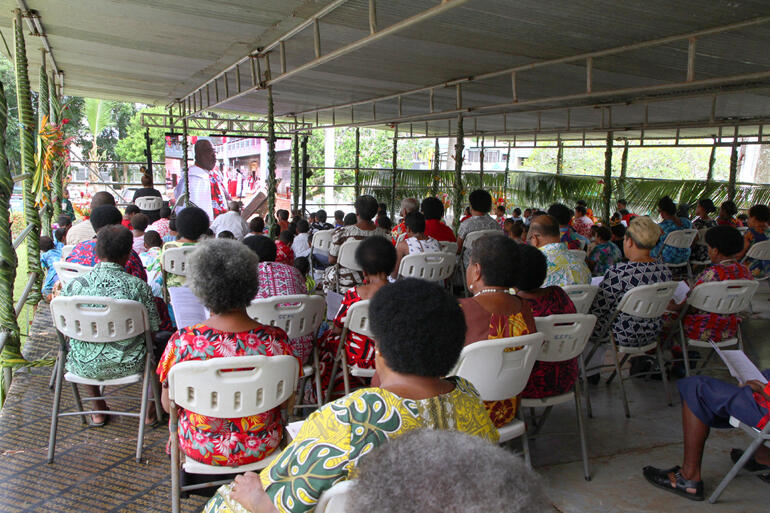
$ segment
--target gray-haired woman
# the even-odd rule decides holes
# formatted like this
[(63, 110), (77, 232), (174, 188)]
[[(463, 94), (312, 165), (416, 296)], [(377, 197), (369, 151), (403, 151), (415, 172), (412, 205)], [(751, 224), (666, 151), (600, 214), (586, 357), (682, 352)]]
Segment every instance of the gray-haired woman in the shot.
[[(181, 329), (171, 337), (157, 368), (160, 380), (164, 383), (163, 398), (164, 409), (168, 410), (168, 394), (166, 382), (170, 370), (174, 364), (185, 361), (248, 355), (292, 355), (286, 333), (279, 328), (263, 325), (248, 316), (246, 309), (258, 291), (257, 257), (248, 247), (234, 240), (224, 239), (208, 239), (200, 242), (190, 257), (186, 284), (211, 312), (211, 317), (200, 324)], [(189, 414), (180, 408), (178, 434), (180, 447), (187, 456), (204, 464), (238, 466), (259, 461), (273, 452), (281, 444), (282, 428), (280, 407), (259, 415), (235, 419), (219, 419)]]

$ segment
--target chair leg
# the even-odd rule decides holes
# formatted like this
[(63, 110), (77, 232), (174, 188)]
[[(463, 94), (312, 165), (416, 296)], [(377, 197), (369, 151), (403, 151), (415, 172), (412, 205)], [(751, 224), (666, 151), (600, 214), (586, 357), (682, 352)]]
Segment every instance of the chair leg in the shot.
[[(80, 394), (76, 383), (70, 383), (72, 387), (75, 400), (78, 410), (82, 412), (85, 411), (82, 402)], [(82, 422), (84, 425), (88, 425), (87, 415), (83, 414), (85, 415), (81, 415)]]
[[(526, 431), (526, 424), (525, 426), (525, 430), (521, 438), (522, 440), (522, 447), (526, 466), (528, 469), (532, 469), (531, 458), (529, 446), (528, 435)], [(521, 408), (518, 413), (519, 420), (525, 421), (523, 416)]]
[(575, 382), (574, 392), (577, 420), (580, 438), (581, 450), (584, 469), (584, 477), (586, 481), (590, 481), (591, 479), (589, 467), (587, 444), (585, 435), (585, 431), (583, 413), (581, 401), (583, 401), (581, 397), (582, 393), (580, 379)]
[(690, 377), (691, 373), (687, 342), (684, 333), (683, 328), (684, 327), (680, 326), (680, 345), (683, 353), (684, 365), (685, 365), (686, 377)]
[(751, 458), (756, 450), (764, 441), (762, 437), (756, 437), (744, 452), (740, 459), (736, 462), (709, 498), (708, 501), (713, 504), (719, 497), (727, 486), (743, 467), (747, 461)]
[(170, 447), (171, 455), (171, 491), (172, 513), (180, 513), (180, 486), (179, 477), (180, 462), (177, 431), (178, 427), (178, 422), (176, 405), (172, 402), (170, 409), (170, 419), (169, 430), (171, 441)]
[(346, 359), (346, 355), (343, 351), (340, 367), (340, 369), (343, 374), (343, 378), (345, 394), (348, 395), (350, 392), (350, 382), (348, 365)]
[(60, 404), (62, 384), (64, 372), (62, 361), (65, 357), (64, 352), (60, 349), (57, 361), (59, 363), (56, 368), (56, 376), (54, 390), (54, 395), (52, 408), (51, 425), (49, 437), (48, 453), (47, 458), (48, 464), (53, 463), (55, 450), (56, 435), (58, 424), (58, 417)]
[(49, 383), (48, 388), (52, 390), (54, 387), (58, 365), (58, 359), (57, 359), (54, 364), (49, 381)]
[(314, 381), (316, 390), (317, 400), (317, 405), (319, 409), (323, 406), (323, 401), (321, 380), (320, 371), (319, 357), (317, 345), (314, 349), (313, 355), (314, 361)]
[(659, 344), (656, 348), (656, 353), (658, 364), (660, 369), (665, 392), (668, 406), (670, 407), (673, 406), (672, 402), (672, 398), (668, 381), (668, 378), (666, 374), (665, 365), (663, 358), (662, 350)]
[(620, 387), (624, 405), (625, 415), (628, 418), (630, 418), (630, 411), (627, 396), (624, 385), (620, 367), (620, 363), (618, 359), (618, 350), (616, 344), (614, 340), (614, 336), (612, 336), (611, 341), (613, 348), (615, 366), (615, 370), (618, 376), (619, 382)]
[(590, 396), (589, 387), (587, 381), (586, 370), (584, 359), (582, 354), (581, 354), (578, 361), (579, 363), (579, 373), (578, 380), (582, 380), (582, 389), (584, 390), (585, 396), (587, 416), (590, 418), (593, 418), (592, 410), (592, 406)]
[(137, 463), (141, 462), (145, 425), (145, 421), (148, 405), (148, 392), (150, 377), (150, 355), (147, 355), (147, 359), (145, 367), (141, 389), (141, 400), (139, 422), (138, 435), (136, 453), (136, 459)]

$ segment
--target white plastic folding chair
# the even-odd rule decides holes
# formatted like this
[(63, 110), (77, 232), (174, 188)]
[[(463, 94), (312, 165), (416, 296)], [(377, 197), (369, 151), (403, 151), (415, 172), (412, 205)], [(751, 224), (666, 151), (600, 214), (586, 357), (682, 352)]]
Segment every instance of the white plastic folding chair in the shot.
[(458, 246), (457, 242), (447, 241), (439, 241), (439, 245), (441, 250), (452, 255), (456, 255)]
[(324, 318), (326, 302), (323, 296), (317, 295), (287, 295), (253, 300), (247, 309), (248, 315), (263, 324), (279, 327), (285, 331), (289, 339), (311, 336), (313, 345), (312, 364), (304, 365), (302, 379), (314, 378), (317, 397), (317, 405), (294, 404), (294, 409), (303, 408), (322, 407), (323, 401), (319, 371), (319, 359), (317, 343), (317, 333)]
[[(698, 230), (692, 229), (684, 229), (680, 230), (676, 230), (668, 234), (664, 241), (663, 245), (681, 249), (689, 249), (698, 235)], [(689, 260), (681, 263), (665, 263), (665, 265), (673, 271), (677, 269), (685, 268), (687, 273), (688, 280), (692, 281), (692, 269)]]
[(187, 263), (188, 255), (197, 248), (194, 245), (192, 246), (182, 246), (169, 248), (164, 250), (161, 255), (161, 265), (163, 280), (163, 286), (165, 299), (167, 303), (170, 301), (167, 284), (168, 276), (170, 274), (181, 276), (186, 276), (187, 272)]
[[(623, 346), (616, 343), (612, 326), (618, 315), (622, 313), (636, 318), (647, 319), (653, 319), (660, 318), (666, 309), (679, 283), (672, 281), (654, 284), (638, 286), (626, 292), (620, 300), (612, 317), (609, 321), (609, 340), (613, 348), (614, 364), (615, 370), (607, 381), (608, 385), (616, 375), (618, 378), (623, 399), (626, 418), (631, 416), (621, 368), (629, 357), (645, 355), (649, 351), (654, 349), (665, 390), (668, 406), (673, 405), (670, 393), (663, 359), (658, 338), (638, 346)], [(607, 339), (596, 341), (587, 359), (589, 361), (601, 343), (605, 343)], [(592, 415), (590, 396), (587, 389), (585, 391), (588, 414)], [(622, 359), (618, 358), (622, 354)], [(589, 371), (593, 369), (585, 369)]]
[(741, 471), (757, 449), (763, 444), (770, 449), (770, 422), (768, 422), (762, 430), (756, 428), (748, 425), (733, 417), (730, 417), (729, 421), (732, 426), (741, 429), (751, 437), (752, 441), (739, 459), (732, 467), (728, 473), (719, 484), (708, 500), (712, 504), (716, 502), (725, 489), (736, 475)]
[[(290, 398), (296, 389), (299, 366), (296, 358), (287, 355), (275, 356), (254, 356), (250, 355), (181, 362), (172, 366), (168, 376), (168, 392), (170, 404), (171, 464), (172, 512), (180, 512), (180, 492), (215, 486), (230, 482), (230, 480), (191, 485), (182, 487), (179, 482), (180, 455), (178, 437), (178, 408), (183, 408), (188, 412), (214, 418), (240, 418), (254, 416), (278, 407)], [(193, 474), (220, 475), (259, 470), (265, 467), (281, 453), (277, 448), (272, 454), (255, 463), (233, 467), (209, 465), (187, 458), (182, 467), (185, 472)]]
[[(525, 388), (535, 362), (543, 346), (544, 336), (541, 332), (522, 336), (479, 341), (464, 347), (452, 374), (462, 377), (472, 383), (479, 392), (482, 400), (489, 401), (505, 400), (518, 395)], [(525, 423), (521, 418), (521, 409), (518, 413), (519, 418), (498, 429), (501, 443), (523, 436), (523, 446), (526, 464), (531, 466)]]
[(408, 255), (402, 258), (399, 268), (399, 276), (404, 277), (417, 278), (432, 282), (440, 282), (451, 277), (454, 271), (456, 260), (455, 256), (445, 252), (430, 252), (428, 253), (417, 253)]
[(160, 209), (163, 205), (163, 199), (159, 197), (153, 196), (143, 196), (138, 198), (133, 202), (140, 210), (145, 211), (155, 211)]
[(587, 252), (581, 249), (570, 249), (572, 250), (568, 250), (568, 252), (579, 258), (580, 261), (585, 261), (587, 257)]
[(371, 368), (362, 368), (356, 365), (348, 365), (345, 348), (348, 333), (352, 332), (374, 339), (374, 336), (370, 329), (368, 308), (369, 304), (369, 300), (362, 300), (352, 305), (348, 310), (344, 322), (343, 329), (340, 336), (340, 340), (332, 367), (331, 376), (327, 389), (325, 399), (327, 403), (330, 399), (333, 391), (338, 368), (342, 373), (345, 391), (346, 395), (350, 393), (350, 375), (357, 377), (371, 378), (375, 374), (375, 369)]
[(323, 254), (328, 256), (332, 241), (334, 230), (322, 230), (314, 233), (311, 240), (311, 263), (312, 261), (312, 256), (317, 253)]
[[(693, 288), (688, 295), (686, 306), (679, 318), (679, 333), (684, 359), (686, 374), (689, 378), (691, 371), (691, 367), (687, 348), (691, 346), (709, 350), (709, 355), (698, 370), (703, 371), (714, 353), (710, 342), (687, 338), (685, 332), (683, 322), (688, 310), (695, 309), (708, 313), (720, 315), (735, 315), (747, 311), (751, 308), (751, 301), (758, 287), (758, 283), (753, 280), (726, 280), (718, 282), (703, 283)], [(719, 348), (737, 345), (743, 350), (742, 334), (739, 326), (735, 336), (715, 343)]]
[(354, 485), (354, 481), (350, 480), (345, 480), (334, 485), (329, 489), (323, 492), (314, 510), (315, 513), (345, 513), (350, 491)]
[(69, 245), (65, 245), (62, 247), (61, 256), (61, 261), (65, 261), (67, 258), (72, 252), (75, 246), (74, 244), (67, 244)]
[[(694, 242), (693, 247), (702, 246), (707, 246), (705, 239), (705, 235), (709, 228), (703, 228), (698, 230), (698, 234)], [(690, 265), (702, 266), (706, 266), (711, 265), (711, 259), (703, 260), (698, 260), (690, 259)]]
[(562, 288), (572, 301), (576, 309), (577, 313), (584, 314), (589, 313), (590, 308), (598, 292), (599, 286), (584, 284), (574, 285), (563, 286)]
[[(741, 263), (746, 263), (748, 259), (757, 260), (770, 260), (770, 240), (756, 243), (750, 246), (750, 247), (743, 259)], [(770, 279), (770, 274), (765, 274), (756, 277), (756, 279), (761, 281)]]
[(493, 235), (504, 236), (503, 230), (497, 230), (494, 229), (490, 230), (481, 230), (468, 233), (466, 237), (463, 241), (463, 247), (462, 252), (459, 256), (458, 264), (464, 289), (465, 296), (469, 296), (470, 292), (467, 286), (465, 272), (466, 271), (464, 263), (463, 255), (467, 252), (471, 250), (475, 241), (484, 236)]
[(61, 260), (52, 264), (63, 287), (73, 279), (88, 273), (94, 268), (83, 264), (72, 263)]
[(340, 268), (343, 267), (355, 271), (362, 271), (355, 258), (356, 251), (362, 240), (347, 239), (340, 247), (335, 266), (336, 282), (337, 293), (344, 294), (348, 289), (341, 287), (339, 277)]
[[(54, 459), (56, 436), (59, 417), (80, 415), (84, 424), (88, 422), (85, 415), (98, 414), (138, 417), (139, 421), (136, 451), (136, 462), (141, 460), (148, 400), (148, 386), (152, 386), (157, 418), (161, 419), (160, 387), (154, 372), (151, 327), (145, 306), (136, 301), (100, 297), (80, 296), (58, 296), (51, 301), (50, 307), (60, 346), (57, 359), (55, 384), (48, 452), (48, 462), (52, 463)], [(143, 371), (120, 378), (104, 380), (85, 378), (64, 370), (68, 347), (68, 338), (95, 344), (103, 344), (123, 341), (140, 336), (144, 337), (146, 353)], [(92, 385), (101, 387), (131, 384), (141, 382), (141, 395), (140, 412), (124, 412), (113, 410), (83, 410), (83, 401), (105, 400), (105, 396), (81, 398), (76, 384)], [(59, 412), (63, 381), (71, 382), (78, 412)]]
[[(578, 358), (582, 370), (582, 353), (594, 328), (596, 321), (596, 316), (583, 314), (564, 314), (535, 318), (537, 332), (544, 334), (544, 342), (536, 361), (547, 362), (561, 362)], [(532, 409), (542, 407), (546, 408), (539, 421), (535, 422), (535, 418), (532, 414), (532, 423), (535, 428), (533, 435), (537, 433), (545, 421), (553, 406), (573, 401), (575, 405), (579, 432), (585, 479), (590, 481), (590, 475), (584, 425), (584, 416), (582, 406), (582, 389), (580, 379), (577, 379), (572, 389), (562, 394), (541, 398), (521, 398), (521, 407)]]

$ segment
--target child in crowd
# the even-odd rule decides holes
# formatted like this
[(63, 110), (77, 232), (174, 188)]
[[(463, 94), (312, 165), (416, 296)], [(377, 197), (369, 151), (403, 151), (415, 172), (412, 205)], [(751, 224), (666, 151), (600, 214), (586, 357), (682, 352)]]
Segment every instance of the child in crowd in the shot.
[(293, 267), (295, 256), (291, 246), (294, 238), (292, 232), (285, 230), (280, 232), (279, 236), (275, 243), (276, 245), (276, 257), (275, 261), (278, 263), (282, 263)]
[(261, 216), (256, 216), (249, 221), (249, 228), (250, 232), (249, 235), (264, 235), (265, 225), (264, 220)]
[(718, 216), (717, 220), (717, 224), (721, 226), (724, 225), (738, 227), (742, 226), (739, 221), (733, 217), (738, 213), (738, 209), (736, 205), (733, 201), (728, 200), (722, 203), (720, 207)]
[(140, 209), (135, 205), (132, 204), (125, 207), (124, 216), (122, 222), (123, 226), (124, 226), (130, 230), (132, 229), (132, 219), (134, 215), (140, 213)]
[(498, 205), (495, 210), (496, 216), (496, 220), (502, 229), (506, 219), (505, 215), (506, 211), (505, 206), (502, 205)]
[[(375, 225), (385, 230), (390, 231), (392, 230), (392, 224), (390, 218), (386, 216), (381, 216), (376, 218)], [(355, 222), (352, 223), (355, 224)]]
[(618, 224), (610, 227), (611, 235), (611, 240), (619, 249), (621, 253), (621, 258), (625, 260), (624, 247), (623, 248), (626, 231), (626, 227), (622, 224)]
[(591, 228), (594, 224), (590, 217), (587, 214), (587, 208), (582, 205), (577, 205), (574, 209), (574, 215), (572, 222), (573, 229), (580, 235), (587, 238), (590, 238), (591, 232)]
[(159, 233), (153, 230), (145, 231), (143, 238), (143, 250), (139, 256), (146, 270), (147, 276), (147, 282), (150, 286), (155, 297), (163, 298), (163, 292), (162, 287), (163, 281), (161, 265), (161, 249), (163, 241)]
[(285, 231), (289, 229), (289, 212), (284, 209), (279, 209), (276, 213), (277, 220), (281, 231)]
[(172, 242), (177, 240), (177, 235), (176, 216), (170, 216), (168, 224), (168, 231), (169, 229), (168, 235), (162, 236), (162, 240), (164, 244), (168, 242)]
[(66, 234), (72, 226), (72, 222), (68, 215), (62, 214), (58, 217), (56, 225), (53, 227), (54, 231), (54, 243), (56, 247), (60, 249), (63, 248), (66, 243), (58, 238), (56, 234), (60, 228), (63, 229), (63, 234), (66, 235)]
[(300, 218), (296, 223), (296, 235), (294, 238), (292, 245), (292, 249), (295, 255), (295, 258), (300, 257), (308, 257), (310, 253), (310, 242), (309, 237), (310, 225), (308, 221)]
[[(349, 213), (343, 217), (343, 226), (348, 226), (355, 225), (357, 222), (357, 218), (355, 213)], [(389, 218), (385, 217), (387, 218), (389, 222)], [(383, 228), (385, 227), (379, 226)]]
[[(334, 213), (334, 228), (339, 228), (343, 226), (344, 226), (344, 219), (345, 215), (343, 211), (341, 210), (336, 210)], [(379, 213), (378, 216), (379, 218)]]
[(230, 231), (226, 230), (222, 230), (217, 236), (217, 238), (228, 239), (235, 239), (235, 238), (234, 234)]
[(603, 276), (608, 269), (622, 260), (622, 253), (616, 244), (612, 242), (612, 234), (611, 229), (605, 226), (597, 226), (595, 239), (596, 244), (587, 257), (587, 263), (592, 272), (592, 276)]
[[(749, 249), (753, 244), (770, 239), (770, 228), (767, 227), (770, 220), (770, 208), (766, 205), (753, 205), (749, 210), (748, 229), (744, 236), (744, 245), (742, 250), (738, 256), (739, 260), (745, 257)], [(770, 273), (770, 260), (757, 260), (749, 258), (746, 262), (752, 274), (756, 278), (762, 278), (766, 276)]]
[(294, 259), (294, 267), (305, 277), (308, 294), (313, 294), (313, 292), (316, 288), (316, 282), (312, 275), (310, 271), (310, 263), (308, 257), (304, 256), (301, 256)]
[(506, 235), (506, 236), (514, 240), (519, 243), (526, 243), (525, 234), (525, 227), (522, 221), (515, 221), (512, 219), (508, 219), (504, 221), (503, 229)]
[(134, 237), (132, 249), (138, 254), (144, 251), (144, 239), (145, 231), (149, 223), (149, 218), (146, 214), (138, 213), (132, 216), (131, 221), (133, 236)]
[(515, 208), (514, 207), (512, 219), (514, 222), (519, 221), (523, 222), (525, 220), (521, 217), (522, 215), (522, 211), (519, 207)]
[(52, 294), (54, 286), (58, 281), (58, 276), (53, 266), (54, 263), (60, 261), (62, 248), (66, 243), (66, 236), (67, 230), (62, 227), (56, 229), (54, 235), (55, 239), (61, 243), (60, 247), (55, 244), (54, 240), (49, 237), (45, 236), (40, 237), (39, 242), (40, 251), (42, 252), (40, 257), (42, 267), (46, 272), (45, 281), (42, 288), (42, 294), (46, 301), (52, 300)]

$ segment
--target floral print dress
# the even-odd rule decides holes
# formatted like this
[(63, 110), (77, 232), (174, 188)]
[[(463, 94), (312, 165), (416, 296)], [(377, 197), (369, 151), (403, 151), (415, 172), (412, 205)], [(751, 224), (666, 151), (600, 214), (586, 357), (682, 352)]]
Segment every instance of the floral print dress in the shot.
[[(213, 418), (188, 412), (180, 407), (178, 433), (180, 449), (189, 457), (196, 461), (210, 465), (236, 466), (248, 464), (261, 460), (273, 452), (281, 442), (283, 429), (280, 407), (255, 416), (229, 419)], [(292, 354), (285, 331), (275, 327), (263, 326), (244, 332), (233, 333), (221, 331), (202, 324), (182, 328), (172, 336), (159, 363), (156, 371), (161, 382), (165, 382), (173, 365), (185, 361), (210, 359), (220, 357), (254, 355), (275, 356)]]
[[(707, 244), (700, 242), (697, 237), (691, 249), (691, 255), (690, 260), (696, 262), (704, 262), (709, 261), (708, 250)], [(706, 219), (696, 218), (692, 223), (692, 228), (699, 230), (708, 229), (717, 226), (717, 221), (713, 219)]]
[(588, 256), (588, 261), (594, 263), (592, 274), (594, 276), (603, 276), (606, 271), (616, 263), (620, 262), (622, 259), (622, 255), (617, 245), (612, 242), (604, 242), (596, 245)]
[[(757, 279), (763, 278), (770, 273), (770, 260), (758, 260), (751, 258), (747, 258), (746, 262), (754, 278)], [(770, 228), (763, 233), (759, 232), (750, 227), (743, 236), (750, 246), (758, 242), (762, 242), (770, 239)]]
[(678, 248), (670, 246), (664, 244), (665, 240), (670, 233), (675, 231), (692, 228), (691, 222), (686, 218), (680, 218), (681, 224), (676, 224), (673, 220), (667, 219), (658, 224), (663, 232), (656, 247), (651, 252), (652, 258), (659, 258), (665, 263), (676, 264), (686, 262), (689, 260), (691, 252), (690, 248)]

